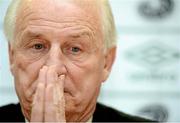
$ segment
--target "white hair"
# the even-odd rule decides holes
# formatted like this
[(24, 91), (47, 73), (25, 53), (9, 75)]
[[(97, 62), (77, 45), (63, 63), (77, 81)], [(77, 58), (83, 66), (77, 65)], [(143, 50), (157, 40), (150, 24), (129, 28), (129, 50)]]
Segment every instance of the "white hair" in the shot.
[(21, 0), (12, 0), (9, 6), (8, 7), (4, 20), (4, 32), (6, 37), (9, 42), (11, 42), (15, 39), (13, 39), (14, 37), (15, 25), (16, 21), (17, 9), (20, 4), (19, 5), (20, 1)]
[[(102, 15), (102, 27), (104, 43), (106, 49), (110, 48), (116, 45), (116, 30), (113, 16), (110, 5), (108, 0), (101, 0), (99, 1), (100, 3)], [(7, 39), (10, 42), (14, 41), (14, 35), (15, 31), (16, 19), (17, 11), (20, 5), (20, 1), (22, 0), (12, 0), (10, 4), (6, 13), (6, 15), (4, 21), (4, 32)]]

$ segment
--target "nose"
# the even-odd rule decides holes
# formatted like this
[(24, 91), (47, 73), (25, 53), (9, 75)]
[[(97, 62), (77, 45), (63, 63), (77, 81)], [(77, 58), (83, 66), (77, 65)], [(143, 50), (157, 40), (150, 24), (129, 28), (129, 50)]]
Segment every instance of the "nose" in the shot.
[(67, 70), (65, 64), (65, 59), (63, 55), (62, 51), (59, 45), (55, 44), (53, 45), (52, 45), (49, 51), (48, 56), (46, 59), (46, 66), (50, 66), (48, 67), (52, 66), (54, 67), (58, 75), (65, 74), (66, 74)]

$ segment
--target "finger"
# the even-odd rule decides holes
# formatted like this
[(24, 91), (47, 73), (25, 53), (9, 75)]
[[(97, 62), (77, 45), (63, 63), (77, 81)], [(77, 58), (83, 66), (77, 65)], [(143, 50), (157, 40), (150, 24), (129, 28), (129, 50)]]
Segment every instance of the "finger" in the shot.
[(47, 72), (46, 81), (47, 79), (46, 83), (45, 96), (45, 116), (44, 114), (45, 118), (45, 122), (54, 122), (56, 121), (56, 117), (55, 116), (56, 112), (55, 107), (53, 103), (53, 93), (54, 89), (55, 85), (54, 87), (55, 81), (55, 72), (52, 67), (49, 67)]
[[(59, 104), (61, 100), (61, 103), (64, 99), (64, 83), (65, 75), (59, 75), (61, 76), (57, 76), (57, 79), (54, 93), (55, 97), (54, 95), (54, 102), (55, 104)], [(56, 98), (57, 97), (59, 98)]]
[(43, 109), (44, 103), (43, 105), (44, 99), (44, 95), (45, 85), (41, 83), (39, 83), (37, 89), (37, 93), (36, 91), (35, 97), (33, 103), (33, 104), (31, 112), (31, 122), (42, 122), (43, 120)]
[[(63, 121), (64, 123), (65, 119), (64, 102), (64, 96), (63, 91), (64, 93), (63, 88), (65, 87), (59, 87), (58, 82), (58, 76), (53, 67), (52, 67), (50, 68), (49, 68), (47, 76), (47, 82), (45, 101), (45, 120), (46, 122), (50, 122), (54, 121), (52, 122), (59, 121), (57, 122)], [(59, 114), (59, 110), (63, 112), (63, 116), (60, 116)]]
[(44, 113), (43, 115), (44, 109), (44, 99), (45, 91), (46, 77), (47, 67), (43, 67), (40, 71), (39, 76), (37, 82), (38, 80), (38, 83), (35, 95), (32, 106), (31, 115), (31, 122), (40, 122), (44, 121)]
[(57, 117), (59, 120), (64, 119), (65, 122), (65, 104), (64, 91), (64, 87), (65, 75), (60, 75), (62, 76), (58, 77), (58, 80), (55, 93), (54, 96), (55, 94), (54, 98), (55, 96), (54, 101), (54, 103), (58, 105), (60, 106), (57, 108)]

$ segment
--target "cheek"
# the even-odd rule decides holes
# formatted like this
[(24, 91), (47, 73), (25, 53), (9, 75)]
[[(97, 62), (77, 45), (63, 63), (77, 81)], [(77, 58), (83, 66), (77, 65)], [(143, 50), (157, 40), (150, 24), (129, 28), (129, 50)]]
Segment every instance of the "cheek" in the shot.
[(24, 73), (24, 74), (17, 76), (19, 77), (24, 76), (24, 75), (28, 77), (28, 79), (32, 79), (37, 78), (39, 71), (43, 65), (43, 61), (42, 60), (34, 61), (27, 58), (26, 56), (22, 55), (17, 55), (16, 58), (15, 64), (16, 70), (16, 74)]
[(29, 60), (26, 56), (19, 54), (17, 54), (15, 58), (16, 58), (16, 59), (13, 66), (15, 66), (11, 69), (15, 69), (12, 71), (14, 71), (14, 75), (15, 81), (16, 90), (18, 93), (19, 96), (20, 94), (22, 99), (22, 94), (24, 99), (24, 97), (26, 98), (30, 98), (30, 96), (27, 96), (26, 93), (28, 93), (31, 89), (32, 91), (32, 86), (35, 81), (38, 77), (39, 71), (42, 66), (43, 66), (43, 62), (41, 60), (37, 61), (33, 61)]
[(65, 81), (65, 88), (68, 88), (72, 94), (72, 96), (69, 96), (65, 97), (66, 101), (66, 108), (67, 112), (72, 112), (72, 111), (81, 113), (82, 112), (86, 112), (87, 106), (91, 106), (90, 107), (95, 105), (99, 92), (99, 91), (101, 84), (101, 75), (102, 67), (99, 65), (94, 61), (90, 62), (87, 62), (80, 65), (75, 64), (67, 65), (68, 76), (67, 74), (68, 79), (66, 83)]
[(92, 92), (93, 92), (93, 89), (98, 89), (101, 84), (102, 75), (103, 67), (102, 67), (103, 65), (98, 62), (101, 61), (94, 58), (94, 59), (89, 58), (86, 62), (79, 64), (72, 64), (68, 66), (67, 65), (67, 70), (69, 74), (68, 76), (70, 76), (71, 80), (74, 85), (76, 92), (80, 92), (78, 93), (82, 95), (90, 92), (86, 91), (89, 90)]
[(16, 54), (14, 58), (15, 58), (13, 68), (12, 68), (14, 72), (15, 84), (15, 88), (20, 102), (22, 107), (23, 112), (27, 115), (25, 116), (30, 116), (32, 100), (33, 100), (33, 96), (36, 88), (37, 83), (36, 81), (38, 77), (39, 71), (44, 64), (43, 59), (41, 61), (40, 59), (38, 60), (37, 61), (28, 59), (28, 56), (26, 56), (23, 54)]

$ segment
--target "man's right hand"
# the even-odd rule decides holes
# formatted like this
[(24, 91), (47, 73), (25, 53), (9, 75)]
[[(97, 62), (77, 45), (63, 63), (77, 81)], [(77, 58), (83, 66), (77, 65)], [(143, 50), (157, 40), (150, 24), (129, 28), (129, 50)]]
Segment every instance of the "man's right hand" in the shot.
[(51, 66), (51, 67), (44, 66), (39, 72), (38, 83), (32, 106), (31, 115), (31, 122), (64, 122), (66, 121), (65, 116), (65, 108), (64, 89), (64, 82), (65, 76), (63, 75), (58, 75), (55, 69), (55, 66)]

